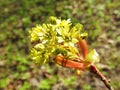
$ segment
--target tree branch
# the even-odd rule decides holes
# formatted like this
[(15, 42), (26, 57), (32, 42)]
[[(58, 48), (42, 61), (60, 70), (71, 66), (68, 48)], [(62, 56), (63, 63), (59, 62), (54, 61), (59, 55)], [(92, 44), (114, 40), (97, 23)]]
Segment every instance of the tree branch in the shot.
[(110, 81), (105, 78), (105, 76), (103, 76), (103, 74), (93, 65), (91, 65), (90, 68), (90, 72), (95, 74), (102, 80), (106, 87), (110, 90), (114, 90), (112, 86), (110, 85)]

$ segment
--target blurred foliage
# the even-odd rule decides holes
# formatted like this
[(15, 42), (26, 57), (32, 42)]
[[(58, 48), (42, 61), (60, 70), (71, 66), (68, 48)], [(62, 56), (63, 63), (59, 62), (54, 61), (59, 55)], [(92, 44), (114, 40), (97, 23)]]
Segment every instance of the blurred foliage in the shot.
[[(84, 28), (89, 34), (88, 42), (91, 48), (95, 47), (101, 56), (101, 62), (102, 64), (98, 66), (100, 67), (102, 72), (106, 72), (107, 74), (106, 76), (110, 77), (115, 90), (120, 90), (120, 84), (119, 86), (120, 76), (120, 64), (119, 66), (120, 60), (120, 8), (120, 4), (119, 0), (45, 0), (9, 0), (0, 0), (0, 89), (2, 90), (6, 89), (7, 90), (11, 90), (15, 89), (20, 90), (34, 90), (34, 89), (38, 90), (41, 88), (46, 88), (54, 90), (60, 89), (63, 90), (71, 89), (72, 90), (76, 89), (81, 88), (81, 90), (87, 90), (91, 89), (98, 90), (106, 90), (105, 86), (103, 84), (102, 86), (97, 84), (95, 79), (88, 75), (82, 76), (77, 80), (72, 77), (73, 71), (69, 72), (69, 69), (58, 69), (61, 67), (58, 67), (52, 63), (50, 63), (48, 67), (36, 67), (31, 61), (28, 54), (29, 54), (30, 42), (29, 43), (28, 33), (29, 29), (37, 24), (47, 21), (49, 16), (56, 16), (60, 18), (65, 18), (63, 19), (71, 18), (72, 22), (76, 23), (80, 23), (84, 25)], [(92, 80), (94, 85), (90, 86), (84, 83), (89, 82), (91, 85), (91, 81)], [(58, 74), (58, 76), (56, 77), (52, 77), (56, 75)], [(73, 83), (74, 81), (78, 81), (77, 83)], [(59, 80), (60, 78), (61, 78), (65, 80)], [(63, 78), (69, 78), (71, 79), (66, 79)], [(62, 84), (65, 83), (67, 84)]]

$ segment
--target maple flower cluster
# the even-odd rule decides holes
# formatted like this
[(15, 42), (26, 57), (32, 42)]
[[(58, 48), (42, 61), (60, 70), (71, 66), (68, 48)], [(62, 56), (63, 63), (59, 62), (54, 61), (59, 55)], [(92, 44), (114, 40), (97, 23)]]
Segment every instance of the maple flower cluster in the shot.
[[(83, 27), (82, 24), (78, 23), (74, 26), (72, 24), (70, 20), (71, 19), (63, 20), (59, 19), (55, 17), (51, 16), (49, 20), (49, 23), (40, 25), (36, 25), (36, 26), (32, 28), (33, 29), (29, 31), (29, 36), (31, 40), (32, 43), (34, 43), (31, 50), (31, 57), (34, 61), (36, 63), (40, 65), (47, 63), (49, 61), (53, 61), (54, 57), (58, 56), (62, 56), (67, 59), (72, 60), (78, 60), (80, 57), (80, 50), (78, 48), (77, 44), (79, 41), (80, 40), (86, 37), (87, 37), (87, 33), (82, 30)], [(99, 56), (95, 50), (93, 50), (87, 55), (86, 60), (86, 61), (90, 62), (94, 62), (99, 61)]]
[(87, 37), (87, 33), (82, 30), (83, 28), (82, 24), (78, 23), (75, 25), (72, 24), (70, 20), (71, 19), (63, 20), (59, 19), (55, 17), (51, 16), (48, 23), (43, 24), (41, 25), (37, 25), (30, 30), (29, 32), (29, 36), (32, 44), (31, 53), (31, 57), (33, 60), (37, 65), (41, 65), (46, 63), (50, 61), (54, 61), (55, 63), (60, 65), (64, 67), (70, 68), (74, 68), (76, 75), (81, 75), (81, 74), (84, 70), (88, 70), (93, 73), (97, 75), (104, 83), (109, 90), (113, 90), (113, 89), (110, 84), (110, 83), (95, 66), (94, 63), (99, 62), (99, 56), (95, 49), (94, 49), (89, 52), (88, 51), (88, 47), (87, 43), (85, 39)]

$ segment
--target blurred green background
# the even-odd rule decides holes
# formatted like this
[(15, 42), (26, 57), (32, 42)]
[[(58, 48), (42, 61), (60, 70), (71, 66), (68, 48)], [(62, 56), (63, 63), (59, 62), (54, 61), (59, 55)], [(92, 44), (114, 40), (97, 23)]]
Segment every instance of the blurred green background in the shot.
[(49, 16), (56, 16), (63, 19), (71, 18), (73, 23), (78, 23), (78, 22), (83, 24), (84, 28), (89, 34), (88, 41), (89, 47), (90, 49), (95, 48), (100, 55), (101, 59), (100, 64), (96, 64), (100, 70), (107, 78), (111, 79), (111, 83), (115, 90), (120, 90), (120, 1), (118, 0), (0, 0), (0, 90), (107, 90), (103, 83), (94, 75), (88, 72), (84, 72), (81, 76), (75, 76), (73, 70), (61, 67), (53, 63), (47, 64), (41, 67), (36, 67), (29, 57), (30, 41), (28, 37), (28, 32), (31, 28), (37, 24), (40, 24), (47, 21)]

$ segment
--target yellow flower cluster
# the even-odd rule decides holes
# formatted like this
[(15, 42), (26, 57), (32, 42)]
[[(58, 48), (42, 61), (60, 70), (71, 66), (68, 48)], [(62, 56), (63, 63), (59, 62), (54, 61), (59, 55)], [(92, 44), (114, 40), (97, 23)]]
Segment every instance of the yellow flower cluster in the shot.
[(65, 20), (58, 19), (55, 17), (51, 16), (49, 21), (50, 21), (49, 23), (40, 25), (36, 25), (36, 26), (32, 28), (33, 29), (29, 31), (29, 36), (31, 40), (31, 42), (35, 43), (36, 44), (32, 47), (31, 52), (31, 56), (34, 61), (38, 64), (40, 64), (40, 65), (45, 63), (52, 59), (52, 57), (54, 57), (56, 55), (60, 54), (66, 57), (67, 58), (73, 59), (74, 57), (74, 59), (78, 57), (77, 54), (78, 52), (79, 54), (78, 48), (77, 50), (76, 43), (78, 42), (78, 38), (84, 37), (85, 36), (86, 38), (87, 34), (88, 33), (81, 33), (82, 29), (83, 26), (80, 24), (79, 23), (74, 26), (72, 26), (72, 24), (70, 20), (71, 19)]

